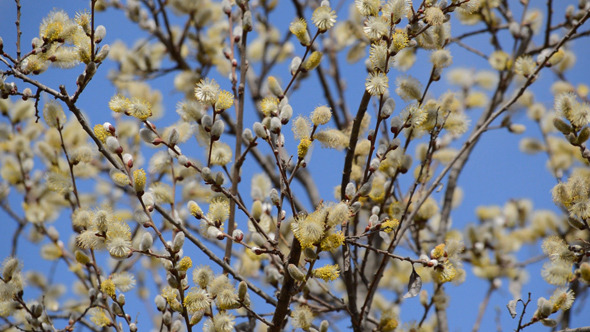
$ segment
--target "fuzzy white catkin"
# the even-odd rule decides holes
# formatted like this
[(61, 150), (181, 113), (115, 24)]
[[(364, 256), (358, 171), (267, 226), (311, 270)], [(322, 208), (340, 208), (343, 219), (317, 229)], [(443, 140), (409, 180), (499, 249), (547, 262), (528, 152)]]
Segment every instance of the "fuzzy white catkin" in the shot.
[(139, 246), (139, 250), (142, 251), (146, 251), (150, 249), (153, 243), (153, 239), (152, 235), (148, 232), (147, 232), (142, 235), (141, 240)]
[(268, 136), (266, 130), (263, 125), (259, 122), (255, 122), (253, 126), (254, 131), (257, 136), (263, 139), (266, 139)]
[(106, 143), (107, 147), (111, 153), (117, 153), (117, 154), (122, 152), (122, 148), (117, 138), (116, 138), (112, 136), (108, 136), (106, 140)]

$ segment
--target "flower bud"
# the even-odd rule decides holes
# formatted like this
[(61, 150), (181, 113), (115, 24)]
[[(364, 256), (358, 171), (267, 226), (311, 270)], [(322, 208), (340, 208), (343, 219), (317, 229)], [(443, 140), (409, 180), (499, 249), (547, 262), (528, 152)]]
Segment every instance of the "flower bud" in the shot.
[(119, 154), (123, 152), (123, 149), (120, 144), (117, 138), (112, 136), (108, 136), (106, 139), (106, 143), (107, 147), (111, 153)]
[(108, 55), (110, 51), (110, 47), (107, 43), (106, 45), (103, 45), (100, 50), (97, 54), (95, 58), (95, 62), (100, 63), (105, 60)]
[(281, 121), (282, 124), (287, 124), (292, 116), (293, 114), (293, 110), (291, 105), (287, 104), (281, 108), (280, 111), (279, 117)]
[(211, 129), (211, 139), (215, 141), (216, 140), (218, 140), (223, 133), (224, 131), (224, 122), (221, 120), (216, 120), (213, 125)]
[(387, 98), (382, 108), (380, 115), (382, 119), (386, 119), (390, 117), (393, 112), (395, 108), (395, 101), (391, 98)]
[(213, 226), (211, 226), (207, 228), (207, 233), (210, 238), (218, 238), (221, 236), (223, 239), (223, 233), (217, 228)]
[(305, 275), (298, 267), (293, 264), (289, 264), (288, 266), (288, 270), (289, 274), (294, 280), (298, 281), (302, 281), (305, 279)]
[(277, 206), (280, 204), (280, 200), (278, 191), (274, 188), (270, 190), (270, 197), (273, 204)]
[(143, 193), (145, 189), (146, 179), (146, 174), (144, 170), (142, 169), (135, 169), (133, 173), (133, 186), (136, 192), (136, 193), (141, 194)]
[(157, 135), (149, 129), (145, 128), (141, 128), (139, 131), (140, 137), (144, 142), (152, 144), (157, 137)]
[(299, 57), (297, 56), (293, 58), (290, 64), (290, 71), (292, 75), (296, 75), (295, 74), (301, 65), (302, 61), (303, 60)]
[(95, 43), (99, 43), (103, 40), (106, 35), (106, 28), (102, 25), (100, 25), (95, 29), (94, 38)]
[(201, 124), (204, 129), (209, 132), (210, 131), (213, 124), (213, 120), (212, 117), (207, 114), (205, 114), (201, 119)]
[(280, 85), (277, 79), (273, 76), (268, 76), (267, 79), (268, 88), (272, 94), (279, 98), (283, 96), (283, 90)]
[(319, 66), (320, 63), (322, 58), (322, 53), (319, 51), (314, 51), (303, 64), (303, 68), (307, 71), (310, 71), (314, 69)]
[(3, 279), (7, 282), (11, 280), (15, 272), (20, 268), (19, 265), (19, 261), (15, 258), (9, 258), (4, 264), (3, 270), (2, 273)]
[(215, 184), (219, 186), (223, 185), (225, 179), (222, 172), (217, 172), (215, 176)]
[(260, 122), (255, 122), (253, 126), (254, 132), (257, 136), (263, 139), (266, 139), (268, 136), (266, 129)]
[(168, 285), (173, 288), (178, 288), (179, 284), (178, 281), (175, 276), (169, 273), (168, 273), (166, 277)]
[(360, 189), (359, 191), (359, 195), (362, 196), (367, 196), (371, 190), (371, 183), (370, 183), (366, 182), (368, 183), (363, 184)]
[(306, 259), (311, 260), (316, 260), (318, 257), (316, 251), (313, 249), (308, 247), (303, 250), (303, 253), (306, 258)]
[(316, 108), (315, 108), (311, 115), (311, 119), (313, 124), (316, 126), (327, 124), (330, 121), (332, 114), (330, 107), (324, 106), (320, 106)]
[(179, 133), (176, 128), (172, 128), (174, 129), (170, 130), (168, 138), (168, 143), (173, 146), (177, 144), (180, 136), (179, 137)]
[[(147, 214), (146, 214), (144, 210), (140, 208), (139, 208), (134, 211), (133, 216), (134, 220), (138, 222), (141, 225), (143, 225), (150, 221), (150, 216)], [(148, 195), (144, 195), (143, 197), (144, 203), (144, 204), (148, 205), (145, 199), (146, 196), (150, 196)]]
[(199, 220), (203, 217), (203, 213), (202, 210), (196, 202), (191, 200), (187, 203), (187, 207), (192, 216)]
[(356, 187), (353, 182), (349, 182), (346, 186), (345, 191), (345, 195), (347, 199), (350, 199), (354, 197), (356, 191)]
[(254, 243), (256, 245), (260, 247), (264, 247), (267, 241), (266, 240), (260, 233), (254, 232), (251, 235), (251, 239)]
[(178, 156), (178, 163), (183, 166), (187, 167), (187, 168), (191, 166), (191, 163), (189, 159), (185, 155), (182, 155)]
[(142, 235), (141, 240), (139, 246), (139, 250), (142, 251), (148, 251), (151, 247), (153, 243), (153, 239), (152, 235), (148, 232), (146, 232)]
[(243, 13), (242, 26), (244, 31), (252, 31), (253, 27), (252, 16), (252, 14), (250, 10), (248, 10)]
[(174, 238), (172, 246), (172, 250), (176, 253), (180, 251), (182, 248), (184, 244), (185, 239), (185, 235), (184, 232), (178, 232)]
[(510, 124), (508, 128), (508, 129), (511, 133), (518, 134), (522, 134), (526, 129), (526, 127), (524, 125), (520, 124)]
[(261, 201), (257, 200), (253, 202), (251, 211), (252, 215), (252, 217), (256, 220), (260, 220), (263, 210)]
[(201, 170), (201, 175), (206, 182), (209, 183), (214, 183), (214, 179), (211, 170), (207, 167), (203, 167)]
[(251, 143), (254, 138), (252, 132), (249, 128), (245, 128), (242, 134), (242, 138), (245, 142), (250, 143)]
[(396, 116), (391, 119), (391, 132), (397, 137), (398, 133), (399, 134), (403, 127), (403, 123), (402, 119)]
[(280, 119), (276, 117), (272, 117), (270, 123), (270, 131), (276, 134), (280, 133), (282, 125)]
[(235, 241), (241, 242), (243, 240), (244, 236), (243, 232), (241, 230), (237, 229), (235, 229), (232, 234), (232, 238), (233, 237)]
[(129, 168), (132, 168), (133, 166), (133, 156), (131, 154), (127, 153), (126, 153), (121, 157), (123, 157), (123, 161), (125, 165)]
[(245, 281), (241, 281), (238, 286), (238, 296), (239, 300), (243, 302), (245, 300), (247, 293), (247, 288), (248, 290), (247, 284)]

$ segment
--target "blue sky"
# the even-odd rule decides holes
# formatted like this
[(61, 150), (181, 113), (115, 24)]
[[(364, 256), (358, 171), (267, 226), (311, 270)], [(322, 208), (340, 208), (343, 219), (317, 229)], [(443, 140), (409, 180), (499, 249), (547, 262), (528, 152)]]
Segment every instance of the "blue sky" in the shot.
[[(509, 199), (530, 198), (535, 209), (548, 209), (558, 211), (552, 202), (550, 193), (555, 181), (545, 166), (547, 158), (543, 155), (523, 155), (518, 148), (519, 141), (525, 136), (540, 137), (539, 131), (522, 111), (514, 116), (514, 121), (528, 126), (523, 135), (514, 135), (505, 130), (496, 130), (485, 133), (459, 179), (464, 195), (463, 202), (451, 215), (455, 229), (476, 221), (474, 210), (479, 205), (504, 205)], [(472, 276), (467, 265), (468, 274), (467, 281), (459, 286), (445, 286), (451, 298), (448, 312), (451, 331), (469, 331), (475, 320), (479, 304), (489, 284)], [(115, 89), (105, 77), (114, 64), (108, 60), (101, 68), (81, 98), (79, 103), (93, 124), (111, 120), (111, 113), (107, 104)], [(343, 160), (343, 154), (316, 146), (309, 162), (310, 170), (323, 198), (333, 201), (333, 187), (341, 181), (341, 163), (327, 160)], [(23, 0), (23, 15), (21, 23), (23, 30), (23, 50), (28, 52), (30, 39), (37, 36), (39, 22), (54, 8), (63, 8), (71, 15), (88, 6), (87, 1), (37, 1)], [(141, 30), (129, 23), (121, 12), (111, 10), (97, 15), (97, 22), (106, 26), (108, 34), (103, 42), (110, 44), (119, 39), (131, 46)], [(290, 98), (295, 114), (309, 114), (316, 106), (326, 104), (323, 95), (317, 93), (319, 87), (316, 75), (311, 75)], [(505, 280), (502, 289), (493, 295), (482, 324), (482, 331), (495, 330), (496, 307), (500, 309), (502, 329), (511, 330), (517, 325), (509, 316), (504, 305), (511, 299)], [(364, 89), (365, 72), (362, 63), (349, 66), (341, 60), (348, 87), (346, 98), (350, 109), (355, 110)], [(160, 89), (164, 97), (165, 117), (156, 123), (161, 127), (176, 121), (175, 104), (182, 99), (182, 94), (171, 90), (172, 75), (153, 81), (152, 87)], [(14, 54), (14, 2), (0, 0), (0, 36), (4, 39), (5, 51)], [(590, 50), (585, 38), (572, 43), (579, 60), (575, 68), (565, 75), (574, 84), (587, 82), (588, 64), (584, 57)], [(38, 78), (50, 86), (56, 87), (65, 82), (69, 91), (74, 91), (76, 76), (83, 70), (81, 66), (67, 71), (51, 69)], [(523, 295), (530, 291), (534, 300), (541, 296), (548, 297), (554, 289), (539, 277), (542, 262), (534, 264), (528, 269), (531, 280), (523, 289)], [(50, 272), (51, 263), (40, 261), (38, 254), (40, 246), (21, 242), (18, 255), (25, 261), (25, 270), (33, 267)], [(453, 44), (450, 49), (454, 57), (454, 66), (480, 69), (490, 69), (486, 62)], [(532, 86), (536, 99), (550, 109), (553, 101), (548, 88), (557, 77), (545, 70), (541, 75), (541, 79)], [(420, 50), (418, 54), (418, 61), (408, 73), (425, 83), (431, 70), (427, 52)], [(278, 22), (277, 27), (284, 32), (294, 14), (290, 2), (281, 2), (279, 9), (271, 14), (271, 21)], [(403, 305), (401, 317), (403, 322), (420, 319), (422, 312), (417, 299), (409, 299)], [(0, 216), (6, 231), (0, 234), (0, 242), (11, 241), (14, 224), (0, 211)], [(436, 97), (453, 88), (444, 79), (444, 72), (443, 79), (433, 84), (429, 93)], [(485, 52), (491, 49), (486, 36), (467, 39), (468, 44)], [(55, 269), (55, 280), (70, 281), (71, 277), (62, 263), (58, 263)], [(577, 4), (577, 1), (556, 1), (555, 21), (561, 20), (566, 4)], [(241, 187), (243, 191), (249, 192), (249, 176), (259, 171), (254, 166), (245, 170)], [(590, 318), (578, 313), (574, 315), (572, 326), (590, 325)], [(271, 73), (285, 81), (289, 78), (286, 66), (281, 64)], [(533, 256), (541, 252), (538, 245), (520, 250), (524, 256)], [(65, 234), (68, 229), (65, 219), (60, 218), (54, 225)], [(11, 202), (15, 210), (20, 211), (19, 195), (13, 191)], [(452, 36), (480, 27), (461, 27), (456, 25)], [(348, 15), (348, 5), (344, 5), (337, 15), (344, 20)], [(530, 6), (544, 10), (545, 1), (532, 1)], [(9, 255), (9, 246), (0, 246), (0, 258)], [(224, 88), (229, 89), (229, 83), (214, 73)], [(297, 44), (294, 52), (300, 56), (304, 50)], [(256, 119), (246, 118), (246, 127), (250, 127)], [(396, 112), (405, 104), (398, 98)], [(399, 73), (394, 71), (390, 76), (391, 83)], [(476, 121), (479, 110), (475, 110), (472, 122)], [(433, 196), (439, 201), (444, 191)], [(285, 132), (287, 140), (291, 140), (290, 133)], [(539, 325), (528, 330), (538, 330)], [(345, 330), (346, 322), (340, 326)], [(517, 7), (517, 1), (510, 1)]]

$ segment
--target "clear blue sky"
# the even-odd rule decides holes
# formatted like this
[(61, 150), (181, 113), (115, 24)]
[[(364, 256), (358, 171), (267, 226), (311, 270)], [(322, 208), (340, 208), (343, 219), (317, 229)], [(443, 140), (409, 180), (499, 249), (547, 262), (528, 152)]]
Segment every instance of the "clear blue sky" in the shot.
[[(557, 211), (551, 199), (550, 191), (555, 181), (545, 167), (546, 158), (543, 154), (532, 156), (522, 154), (517, 147), (520, 139), (526, 136), (540, 137), (539, 131), (522, 112), (515, 116), (515, 122), (526, 124), (528, 130), (522, 135), (509, 134), (506, 130), (497, 130), (485, 133), (460, 178), (460, 184), (464, 194), (463, 203), (452, 214), (454, 228), (477, 221), (473, 212), (478, 205), (504, 205), (509, 199), (526, 197), (532, 200), (535, 209), (549, 209)], [(451, 285), (445, 286), (451, 299), (448, 311), (450, 331), (469, 331), (474, 323), (479, 303), (489, 285), (471, 274), (470, 266), (465, 266), (468, 273), (466, 282), (458, 287)], [(94, 124), (110, 120), (112, 115), (106, 103), (116, 91), (105, 77), (114, 64), (107, 60), (81, 98), (79, 103)], [(343, 154), (326, 150), (316, 145), (309, 163), (311, 172), (323, 197), (327, 200), (333, 200), (333, 187), (340, 182)], [(22, 26), (23, 30), (23, 50), (28, 51), (31, 38), (37, 36), (39, 23), (53, 8), (63, 8), (71, 15), (87, 6), (89, 1), (37, 1), (23, 0)], [(110, 44), (120, 39), (132, 45), (140, 30), (129, 23), (121, 12), (111, 10), (97, 15), (97, 22), (106, 26), (108, 34), (103, 42)], [(500, 309), (502, 330), (512, 330), (518, 323), (509, 317), (505, 305), (511, 298), (505, 279), (502, 288), (493, 295), (482, 324), (482, 331), (495, 330), (496, 309)], [(316, 76), (312, 75), (290, 99), (296, 114), (309, 114), (314, 107), (326, 103), (323, 96), (317, 93), (319, 87)], [(341, 60), (348, 87), (346, 98), (351, 110), (356, 109), (364, 89), (365, 72), (362, 63), (349, 67)], [(0, 35), (4, 40), (4, 48), (9, 54), (14, 54), (15, 16), (14, 1), (0, 1)], [(157, 122), (160, 128), (176, 120), (175, 105), (183, 96), (171, 90), (172, 75), (153, 81), (153, 87), (160, 89), (164, 97), (165, 117)], [(575, 69), (565, 74), (572, 83), (587, 83), (588, 63), (586, 56), (590, 50), (586, 38), (573, 42), (578, 59)], [(40, 260), (39, 255), (40, 245), (32, 245), (21, 240), (18, 252), (26, 270), (33, 269), (49, 272), (53, 264)], [(530, 291), (534, 302), (540, 296), (550, 296), (554, 288), (540, 278), (541, 261), (529, 267), (531, 281), (523, 289), (523, 295)], [(74, 91), (75, 77), (83, 70), (80, 66), (66, 71), (52, 69), (38, 78), (54, 88), (65, 82), (69, 91)], [(548, 88), (557, 77), (545, 69), (539, 81), (532, 86), (536, 100), (551, 108), (553, 101)], [(490, 69), (488, 63), (454, 45), (450, 48), (454, 58), (454, 67), (482, 68)], [(431, 70), (426, 51), (418, 51), (418, 62), (408, 73), (425, 83)], [(271, 14), (271, 21), (279, 22), (278, 26), (283, 32), (293, 16), (292, 4), (283, 0), (278, 10)], [(422, 311), (416, 298), (407, 300), (402, 307), (402, 322), (421, 319)], [(3, 232), (0, 236), (0, 244), (11, 240), (16, 224), (0, 211)], [(575, 313), (571, 326), (590, 325), (590, 316), (583, 314), (579, 307), (574, 307)], [(73, 280), (63, 263), (58, 263), (55, 269), (55, 280), (66, 282)], [(437, 96), (453, 88), (444, 79), (431, 86), (430, 94)], [(485, 51), (490, 49), (487, 37), (467, 39), (469, 45)], [(577, 4), (577, 1), (554, 1), (556, 8), (554, 21), (561, 20), (566, 4)], [(65, 210), (54, 225), (64, 234), (68, 233), (67, 214)], [(20, 206), (22, 199), (13, 189), (10, 201), (16, 211), (22, 214)], [(258, 170), (253, 168), (245, 171), (241, 188), (248, 193), (249, 176)], [(539, 246), (521, 249), (523, 256), (533, 256), (541, 252)], [(285, 66), (279, 66), (273, 74), (287, 80), (288, 72)], [(480, 27), (460, 27), (456, 24), (452, 36)], [(10, 249), (8, 245), (0, 246), (0, 259), (8, 256)], [(544, 10), (545, 1), (531, 1), (531, 6)], [(344, 5), (338, 16), (343, 19), (348, 16), (348, 5)], [(139, 316), (146, 314), (142, 304), (137, 304)], [(304, 50), (297, 44), (295, 53), (301, 55)], [(229, 88), (229, 83), (218, 77), (225, 89)], [(250, 128), (255, 119), (246, 119), (246, 126)], [(396, 71), (390, 74), (390, 82), (395, 81)], [(527, 330), (534, 331), (542, 328), (539, 324)], [(397, 98), (398, 110), (402, 108), (403, 102)], [(348, 322), (344, 322), (339, 326), (345, 331)], [(442, 192), (434, 196), (438, 201), (442, 196)], [(520, 6), (517, 1), (510, 1), (511, 5)], [(287, 139), (291, 140), (290, 133), (286, 132)], [(208, 263), (204, 260), (195, 265)], [(529, 313), (536, 307), (533, 303)]]

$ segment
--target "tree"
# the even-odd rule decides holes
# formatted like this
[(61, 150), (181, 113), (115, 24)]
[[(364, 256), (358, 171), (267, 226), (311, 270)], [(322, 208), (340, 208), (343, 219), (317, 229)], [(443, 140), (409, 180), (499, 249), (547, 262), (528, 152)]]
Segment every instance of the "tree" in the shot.
[[(30, 24), (36, 10), (17, 0), (13, 4), (3, 3), (17, 23), (10, 29), (2, 22), (0, 126), (0, 200), (5, 227), (0, 295), (1, 330), (11, 331), (138, 330), (277, 331), (284, 329), (378, 331), (445, 331), (468, 327), (461, 314), (477, 307), (477, 316), (468, 322), (476, 332), (491, 317), (490, 302), (503, 307), (498, 315), (499, 329), (533, 330), (542, 324), (567, 331), (571, 324), (590, 331), (584, 312), (590, 277), (590, 153), (585, 142), (590, 136), (589, 86), (568, 78), (570, 70), (587, 71), (587, 63), (577, 63), (573, 41), (589, 36), (590, 2), (469, 0), (357, 0), (353, 3), (253, 1), (167, 0), (93, 0), (79, 7), (43, 12), (43, 19)], [(534, 207), (531, 199), (513, 197), (513, 189), (501, 193), (506, 205), (479, 200), (475, 216), (457, 212), (462, 199), (461, 176), (486, 136), (496, 133), (512, 137), (527, 129), (521, 122), (538, 130), (520, 141), (520, 150), (547, 162), (547, 176), (554, 180), (539, 196), (553, 199), (554, 206)], [(472, 298), (457, 298), (458, 290), (473, 292), (475, 279), (488, 288)], [(544, 281), (529, 289), (527, 273)], [(495, 165), (475, 165), (485, 171)], [(26, 257), (31, 249), (41, 257)]]

